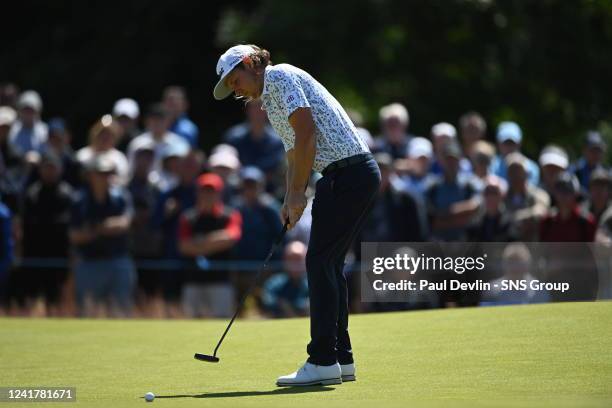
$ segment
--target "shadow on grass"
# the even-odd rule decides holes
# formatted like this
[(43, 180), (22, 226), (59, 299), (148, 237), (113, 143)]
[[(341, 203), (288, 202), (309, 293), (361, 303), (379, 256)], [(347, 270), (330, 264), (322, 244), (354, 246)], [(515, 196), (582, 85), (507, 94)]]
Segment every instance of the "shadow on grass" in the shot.
[(212, 393), (194, 394), (164, 395), (156, 396), (156, 399), (173, 398), (228, 398), (254, 396), (268, 396), (279, 395), (296, 394), (331, 391), (335, 389), (327, 386), (308, 386), (306, 387), (283, 387), (268, 391), (245, 391), (223, 392)]

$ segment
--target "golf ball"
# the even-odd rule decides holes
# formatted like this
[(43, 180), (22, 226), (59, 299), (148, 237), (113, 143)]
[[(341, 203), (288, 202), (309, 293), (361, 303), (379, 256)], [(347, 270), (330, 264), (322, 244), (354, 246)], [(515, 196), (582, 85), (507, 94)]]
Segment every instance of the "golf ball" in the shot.
[(155, 396), (152, 392), (148, 392), (145, 394), (145, 398), (147, 402), (152, 402), (154, 400)]

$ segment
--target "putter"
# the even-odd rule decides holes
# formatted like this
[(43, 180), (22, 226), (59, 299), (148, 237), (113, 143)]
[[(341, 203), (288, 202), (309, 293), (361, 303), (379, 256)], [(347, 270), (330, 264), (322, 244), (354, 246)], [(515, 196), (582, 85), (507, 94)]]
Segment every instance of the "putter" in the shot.
[(266, 268), (268, 263), (285, 236), (288, 226), (288, 221), (287, 219), (284, 225), (276, 240), (258, 272), (247, 290), (243, 295), (234, 314), (225, 330), (215, 348), (213, 355), (210, 355), (195, 353), (194, 358), (201, 361), (214, 363), (219, 362), (219, 357), (216, 356), (219, 348), (236, 318), (242, 309), (245, 301), (248, 296), (253, 290), (261, 275)]

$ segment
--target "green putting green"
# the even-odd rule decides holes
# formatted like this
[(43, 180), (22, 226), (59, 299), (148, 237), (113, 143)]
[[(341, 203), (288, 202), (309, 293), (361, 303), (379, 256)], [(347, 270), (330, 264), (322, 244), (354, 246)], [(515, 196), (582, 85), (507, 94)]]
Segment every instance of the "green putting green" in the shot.
[(308, 319), (237, 321), (219, 352), (221, 363), (213, 364), (193, 360), (194, 352), (211, 353), (226, 324), (224, 320), (213, 321), (0, 319), (0, 386), (73, 386), (77, 388), (77, 403), (54, 403), (48, 406), (132, 407), (147, 403), (142, 397), (148, 390), (156, 394), (154, 404), (163, 406), (224, 407), (453, 407), (523, 406), (527, 407), (612, 406), (612, 302), (597, 302), (485, 308), (472, 308), (416, 312), (361, 315), (352, 316), (350, 326), (357, 365), (357, 381), (329, 387), (277, 388), (274, 383), (277, 376), (291, 372), (305, 359), (305, 347), (308, 336)]

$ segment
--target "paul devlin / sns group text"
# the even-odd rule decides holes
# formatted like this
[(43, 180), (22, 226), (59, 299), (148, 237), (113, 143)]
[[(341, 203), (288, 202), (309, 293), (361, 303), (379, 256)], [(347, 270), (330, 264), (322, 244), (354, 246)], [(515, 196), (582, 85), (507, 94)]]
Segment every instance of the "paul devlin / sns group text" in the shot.
[(504, 291), (522, 291), (526, 290), (545, 291), (554, 291), (565, 292), (569, 290), (569, 283), (565, 282), (544, 282), (537, 280), (502, 280), (497, 283), (492, 283), (481, 280), (476, 280), (472, 282), (463, 282), (454, 279), (450, 280), (444, 280), (437, 282), (433, 282), (423, 279), (416, 281), (406, 280), (402, 280), (395, 282), (385, 282), (381, 279), (373, 281), (373, 288), (377, 291), (414, 291), (419, 290), (444, 291), (449, 290), (453, 291), (460, 290), (470, 290), (489, 291), (493, 289)]

